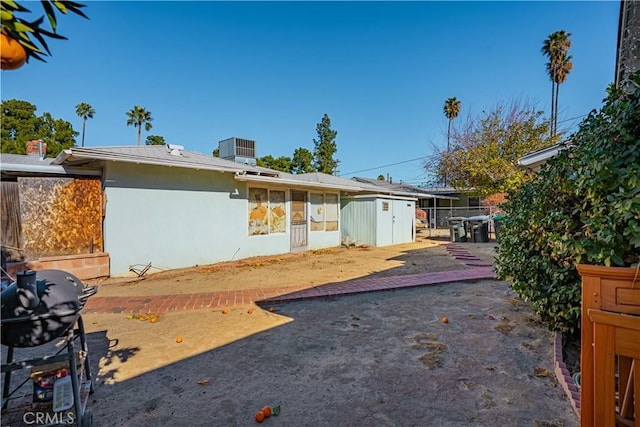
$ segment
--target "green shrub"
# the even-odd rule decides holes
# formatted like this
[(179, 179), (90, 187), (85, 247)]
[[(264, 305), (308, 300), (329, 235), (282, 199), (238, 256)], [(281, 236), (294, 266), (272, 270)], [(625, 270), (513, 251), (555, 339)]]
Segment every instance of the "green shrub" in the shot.
[(633, 77), (635, 92), (625, 94), (610, 87), (602, 109), (591, 113), (581, 124), (578, 131), (570, 137), (570, 146), (545, 164), (540, 173), (517, 190), (510, 193), (503, 207), (506, 215), (501, 230), (496, 267), (498, 277), (512, 282), (512, 287), (520, 296), (529, 300), (536, 311), (555, 330), (572, 333), (579, 329), (580, 313), (580, 278), (574, 265), (580, 263), (614, 266), (632, 266), (640, 260), (640, 72)]

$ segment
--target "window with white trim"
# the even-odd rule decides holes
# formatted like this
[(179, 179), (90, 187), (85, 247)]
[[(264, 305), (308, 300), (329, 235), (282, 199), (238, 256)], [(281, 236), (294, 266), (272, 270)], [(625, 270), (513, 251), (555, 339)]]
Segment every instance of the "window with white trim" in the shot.
[(311, 231), (339, 231), (339, 199), (337, 194), (331, 193), (310, 193), (310, 227)]
[(249, 235), (262, 235), (286, 232), (286, 224), (287, 218), (285, 200), (285, 191), (277, 190), (271, 190), (264, 188), (249, 188), (248, 211), (248, 231)]

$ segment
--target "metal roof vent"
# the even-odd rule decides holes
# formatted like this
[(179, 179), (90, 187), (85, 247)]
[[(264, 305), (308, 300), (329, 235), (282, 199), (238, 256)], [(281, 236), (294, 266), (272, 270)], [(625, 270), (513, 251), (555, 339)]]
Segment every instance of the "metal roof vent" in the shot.
[(171, 155), (177, 156), (181, 156), (184, 149), (184, 146), (172, 144), (169, 144), (167, 145)]

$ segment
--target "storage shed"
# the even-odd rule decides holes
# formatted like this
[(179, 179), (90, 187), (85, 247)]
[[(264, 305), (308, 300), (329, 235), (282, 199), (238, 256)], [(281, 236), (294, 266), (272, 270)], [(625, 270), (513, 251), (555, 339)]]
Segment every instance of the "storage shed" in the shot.
[(383, 246), (415, 242), (415, 212), (416, 198), (376, 194), (363, 195), (343, 196), (341, 199), (342, 241), (347, 244)]

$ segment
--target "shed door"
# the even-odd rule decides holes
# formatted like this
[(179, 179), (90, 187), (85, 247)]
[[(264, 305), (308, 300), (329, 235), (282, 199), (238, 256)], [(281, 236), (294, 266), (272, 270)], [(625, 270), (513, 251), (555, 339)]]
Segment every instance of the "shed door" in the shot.
[(293, 252), (306, 250), (308, 245), (307, 238), (307, 192), (293, 191), (291, 193), (291, 251)]
[(415, 211), (413, 203), (405, 200), (392, 200), (393, 210), (393, 236), (392, 238), (393, 244), (408, 243), (413, 241), (413, 218), (415, 215)]

